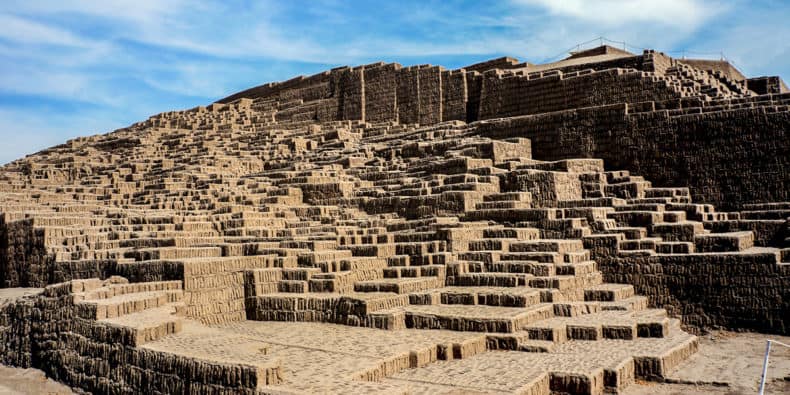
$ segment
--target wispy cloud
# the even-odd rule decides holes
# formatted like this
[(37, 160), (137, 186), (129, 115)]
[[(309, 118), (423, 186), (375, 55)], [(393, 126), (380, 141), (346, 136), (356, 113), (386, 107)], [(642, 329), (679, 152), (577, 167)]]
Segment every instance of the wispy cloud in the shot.
[(648, 0), (630, 0), (626, 1), (614, 0), (565, 0), (561, 1), (545, 0), (516, 0), (517, 3), (542, 7), (548, 10), (552, 15), (572, 18), (606, 26), (620, 26), (632, 24), (636, 22), (653, 22), (684, 29), (695, 28), (720, 11), (724, 8), (721, 4), (694, 0), (664, 0), (660, 1)]
[(0, 31), (0, 38), (19, 43), (66, 46), (85, 47), (92, 45), (89, 41), (79, 37), (66, 30), (7, 14), (0, 14), (0, 23), (3, 27)]

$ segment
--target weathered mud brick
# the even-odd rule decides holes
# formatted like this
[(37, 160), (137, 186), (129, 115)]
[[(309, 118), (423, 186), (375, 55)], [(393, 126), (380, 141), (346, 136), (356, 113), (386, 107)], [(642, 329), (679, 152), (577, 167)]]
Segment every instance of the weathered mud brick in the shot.
[(636, 380), (662, 380), (698, 350), (696, 333), (714, 327), (788, 334), (790, 267), (789, 155), (790, 94), (778, 77), (747, 78), (725, 61), (679, 60), (649, 49), (639, 55), (605, 46), (575, 52), (567, 59), (540, 66), (505, 57), (454, 70), (428, 65), (371, 64), (341, 68), (251, 88), (206, 106), (162, 113), (109, 134), (77, 138), (0, 167), (0, 349), (0, 364), (36, 368), (79, 391), (103, 393), (442, 393), (472, 390), (484, 393), (620, 393)]

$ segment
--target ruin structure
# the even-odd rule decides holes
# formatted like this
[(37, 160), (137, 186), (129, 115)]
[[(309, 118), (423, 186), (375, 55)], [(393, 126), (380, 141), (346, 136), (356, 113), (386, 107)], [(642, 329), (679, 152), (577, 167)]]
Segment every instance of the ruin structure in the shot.
[(696, 334), (717, 327), (789, 334), (790, 322), (790, 202), (790, 99), (790, 93), (779, 77), (747, 78), (725, 61), (674, 59), (654, 50), (633, 54), (605, 46), (575, 53), (556, 63), (535, 65), (504, 57), (458, 69), (378, 63), (339, 69), (248, 89), (206, 106), (164, 113), (108, 134), (77, 138), (0, 167), (0, 364), (43, 369), (47, 375), (78, 390), (97, 393), (457, 393), (592, 394), (620, 392), (636, 379), (660, 380), (697, 350)]

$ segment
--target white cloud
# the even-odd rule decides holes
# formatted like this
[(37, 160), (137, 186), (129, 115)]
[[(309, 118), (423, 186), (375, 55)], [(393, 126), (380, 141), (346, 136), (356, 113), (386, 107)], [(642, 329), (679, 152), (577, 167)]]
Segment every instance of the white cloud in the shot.
[(93, 43), (77, 36), (68, 31), (19, 17), (7, 14), (0, 14), (0, 26), (4, 26), (0, 31), (0, 38), (20, 43), (84, 47), (92, 45)]
[(603, 26), (619, 26), (636, 22), (654, 22), (686, 29), (696, 27), (716, 13), (721, 9), (721, 5), (694, 0), (624, 0), (515, 0), (518, 4), (537, 6), (544, 8), (553, 15), (568, 17), (593, 23)]
[(192, 9), (200, 8), (197, 2), (188, 2), (184, 0), (104, 0), (100, 1), (90, 0), (38, 0), (34, 1), (24, 0), (6, 0), (0, 5), (0, 9), (10, 13), (40, 15), (53, 14), (78, 15), (86, 15), (109, 19), (143, 22), (159, 18), (166, 15), (178, 12), (186, 6)]
[[(748, 7), (742, 10), (738, 10), (738, 17), (721, 24), (717, 24), (714, 31), (695, 45), (710, 50), (723, 52), (727, 59), (748, 76), (775, 75), (781, 75), (786, 81), (790, 76), (790, 44), (787, 39), (790, 35), (790, 26), (786, 21), (786, 12), (772, 12), (779, 11), (769, 7), (761, 9), (757, 7)], [(755, 24), (754, 20), (760, 20), (760, 24)]]

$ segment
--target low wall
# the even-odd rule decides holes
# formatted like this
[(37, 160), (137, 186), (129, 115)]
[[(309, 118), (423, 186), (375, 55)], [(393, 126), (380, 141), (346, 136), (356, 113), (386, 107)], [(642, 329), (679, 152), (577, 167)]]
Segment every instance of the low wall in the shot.
[(125, 333), (121, 329), (79, 317), (74, 306), (71, 283), (62, 283), (46, 287), (41, 294), (0, 303), (0, 363), (23, 368), (33, 367), (44, 371), (48, 377), (71, 386), (76, 390), (92, 393), (221, 393), (256, 394), (258, 387), (277, 380), (279, 373), (274, 369), (264, 372), (256, 367), (226, 363), (215, 363), (124, 344)]

